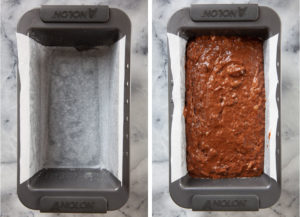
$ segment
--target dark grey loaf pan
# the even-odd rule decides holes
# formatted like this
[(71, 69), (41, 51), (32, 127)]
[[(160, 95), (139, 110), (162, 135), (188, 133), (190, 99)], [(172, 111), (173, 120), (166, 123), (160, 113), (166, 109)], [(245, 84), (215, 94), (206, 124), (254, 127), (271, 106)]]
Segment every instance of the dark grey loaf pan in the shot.
[[(276, 133), (276, 159), (277, 181), (266, 174), (252, 178), (232, 178), (215, 180), (211, 179), (192, 178), (188, 174), (172, 182), (171, 179), (171, 172), (172, 164), (171, 160), (169, 165), (170, 171), (170, 177), (169, 188), (170, 194), (175, 203), (182, 207), (200, 211), (229, 210), (245, 210), (243, 211), (255, 210), (272, 206), (280, 198), (281, 186), (281, 162), (280, 158), (281, 152), (280, 123), (281, 119), (280, 114), (281, 87), (280, 64), (280, 36), (281, 26), (279, 17), (271, 8), (254, 5), (193, 5), (189, 8), (184, 8), (173, 14), (169, 21), (167, 28), (167, 32), (181, 37), (187, 40), (196, 36), (216, 34), (219, 35), (230, 35), (260, 37), (264, 40), (278, 34), (277, 55), (277, 64), (278, 82), (276, 95), (279, 114)], [(170, 51), (169, 53), (168, 94), (169, 116), (169, 135), (170, 157), (171, 158), (171, 135), (172, 117), (174, 106), (172, 100), (173, 83), (170, 62)], [(244, 9), (243, 13), (238, 13), (240, 9)], [(233, 17), (232, 12), (237, 15)]]
[[(130, 54), (131, 24), (127, 15), (121, 10), (104, 6), (89, 6), (44, 6), (29, 11), (22, 16), (17, 27), (17, 33), (28, 37), (39, 44), (32, 48), (41, 51), (46, 46), (52, 53), (51, 62), (44, 68), (43, 63), (51, 61), (44, 56), (38, 55), (30, 58), (37, 58), (32, 63), (37, 75), (46, 70), (54, 72), (50, 75), (44, 74), (48, 80), (44, 81), (40, 79), (38, 84), (30, 89), (35, 96), (41, 96), (42, 92), (49, 91), (44, 97), (40, 97), (40, 103), (33, 105), (38, 117), (36, 123), (36, 139), (41, 134), (40, 129), (48, 129), (44, 140), (39, 140), (34, 150), (22, 145), (20, 127), (20, 111), (25, 108), (20, 108), (20, 91), (27, 85), (20, 80), (20, 67), (18, 74), (18, 172), (17, 192), (19, 199), (26, 207), (44, 212), (100, 213), (118, 209), (125, 204), (129, 196), (129, 137), (130, 93)], [(108, 85), (102, 82), (99, 73), (104, 73), (108, 79), (112, 71), (106, 70), (106, 66), (115, 64), (102, 50), (110, 51), (110, 46), (125, 37), (125, 46), (123, 55), (124, 67), (124, 92), (119, 94), (123, 99), (123, 120), (120, 125), (123, 131), (120, 141), (122, 148), (119, 154), (119, 168), (123, 168), (119, 179), (110, 171), (97, 166), (102, 156), (109, 156), (114, 153), (101, 153), (101, 132), (93, 133), (102, 129), (117, 133), (117, 129), (110, 127), (109, 123), (98, 123), (96, 116), (103, 115), (101, 112), (110, 101), (112, 105), (115, 99), (108, 93), (102, 97), (109, 101), (99, 101), (98, 96), (100, 91), (100, 85)], [(35, 154), (46, 156), (47, 164), (26, 180), (20, 181), (21, 150), (28, 148), (29, 155), (39, 159)], [(72, 124), (72, 132), (66, 136), (64, 125)], [(45, 114), (48, 108), (42, 106), (50, 102), (50, 112)], [(103, 56), (107, 62), (101, 61)], [(55, 93), (63, 95), (55, 97)], [(64, 141), (69, 144), (66, 148)], [(103, 46), (106, 48), (94, 48)], [(70, 70), (66, 73), (64, 69)], [(89, 131), (93, 131), (90, 136)], [(90, 160), (87, 156), (92, 156)], [(82, 69), (86, 66), (87, 70)]]

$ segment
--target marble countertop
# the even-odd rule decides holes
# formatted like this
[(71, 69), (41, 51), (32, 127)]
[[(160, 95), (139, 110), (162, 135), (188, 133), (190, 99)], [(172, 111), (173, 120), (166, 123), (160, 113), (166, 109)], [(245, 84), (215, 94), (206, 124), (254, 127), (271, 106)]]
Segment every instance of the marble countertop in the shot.
[[(153, 197), (153, 216), (169, 217), (174, 216), (180, 217), (191, 216), (205, 217), (214, 216), (226, 216), (230, 217), (237, 216), (258, 216), (295, 217), (299, 216), (299, 141), (299, 134), (299, 101), (298, 88), (299, 76), (298, 72), (299, 64), (299, 36), (298, 1), (289, 0), (285, 1), (277, 0), (272, 1), (266, 0), (252, 1), (242, 0), (238, 1), (226, 0), (191, 0), (187, 1), (175, 0), (153, 0), (153, 7), (153, 96)], [(170, 197), (168, 186), (169, 161), (168, 152), (168, 121), (167, 98), (168, 90), (167, 75), (168, 71), (167, 44), (166, 26), (169, 19), (174, 12), (184, 7), (188, 7), (193, 3), (256, 3), (271, 7), (280, 15), (282, 26), (282, 43), (281, 62), (282, 84), (282, 186), (282, 190), (280, 199), (273, 207), (254, 212), (193, 212), (190, 210), (181, 208), (174, 203)]]
[(101, 216), (147, 216), (147, 210), (147, 114), (147, 82), (147, 53), (148, 49), (147, 44), (147, 7), (147, 1), (130, 0), (126, 1), (114, 0), (92, 0), (88, 1), (80, 0), (39, 0), (35, 1), (27, 0), (5, 0), (1, 2), (1, 66), (1, 217), (26, 217), (45, 216), (94, 216), (96, 215), (78, 214), (58, 214), (52, 213), (42, 214), (38, 211), (29, 209), (22, 205), (18, 198), (16, 193), (17, 173), (17, 140), (16, 136), (17, 128), (17, 94), (16, 83), (17, 61), (16, 34), (16, 26), (19, 19), (26, 11), (38, 7), (43, 4), (56, 4), (60, 5), (67, 4), (104, 4), (124, 10), (131, 19), (132, 26), (131, 49), (131, 115), (131, 119), (130, 170), (130, 197), (128, 201), (120, 210), (109, 212)]

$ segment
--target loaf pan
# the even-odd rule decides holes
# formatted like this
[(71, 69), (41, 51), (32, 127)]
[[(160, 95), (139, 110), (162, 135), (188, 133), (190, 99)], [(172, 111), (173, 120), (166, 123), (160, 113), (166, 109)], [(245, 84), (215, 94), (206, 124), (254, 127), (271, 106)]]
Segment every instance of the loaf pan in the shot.
[[(169, 59), (168, 84), (169, 128), (169, 141), (170, 153), (169, 169), (170, 173), (169, 182), (169, 188), (170, 194), (175, 203), (182, 207), (191, 209), (197, 211), (244, 211), (257, 210), (271, 206), (279, 199), (281, 190), (281, 159), (280, 161), (281, 149), (280, 123), (281, 117), (281, 85), (280, 62), (280, 36), (281, 26), (279, 17), (272, 9), (254, 4), (235, 4), (219, 5), (217, 4), (205, 5), (200, 4), (178, 10), (170, 19), (167, 26)], [(183, 119), (183, 110), (174, 115), (174, 82), (173, 77), (174, 73), (179, 73), (184, 74), (185, 43), (190, 39), (202, 35), (248, 36), (262, 39), (266, 43), (275, 38), (275, 41), (269, 49), (268, 54), (272, 60), (265, 60), (264, 67), (271, 67), (266, 65), (267, 62), (272, 62), (273, 72), (278, 79), (275, 84), (274, 99), (269, 99), (276, 104), (277, 115), (276, 117), (265, 115), (275, 120), (275, 126), (269, 139), (265, 136), (265, 143), (272, 141), (271, 145), (273, 150), (267, 153), (265, 149), (265, 168), (269, 168), (260, 177), (238, 178), (212, 179), (193, 178), (187, 174), (185, 163), (185, 136), (180, 137), (179, 135), (174, 136), (175, 140), (182, 141), (176, 146), (172, 139), (172, 124), (176, 115)], [(177, 94), (181, 94), (181, 99), (184, 103), (184, 91), (178, 89)], [(265, 76), (265, 84), (272, 82)], [(268, 133), (266, 125), (266, 136)], [(267, 52), (265, 46), (264, 53)], [(173, 63), (177, 67), (172, 67)]]
[(24, 14), (18, 22), (17, 31), (18, 57), (18, 160), (17, 193), (20, 200), (26, 207), (46, 212), (100, 213), (118, 209), (125, 204), (129, 196), (129, 126), (130, 104), (130, 52), (131, 24), (127, 15), (119, 9), (102, 6), (67, 6), (51, 5), (31, 10)]

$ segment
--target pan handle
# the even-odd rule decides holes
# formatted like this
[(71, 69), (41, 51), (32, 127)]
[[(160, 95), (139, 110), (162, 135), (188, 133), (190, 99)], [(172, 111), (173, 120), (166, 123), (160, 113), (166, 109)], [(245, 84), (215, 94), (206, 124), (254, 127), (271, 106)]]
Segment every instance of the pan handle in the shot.
[(224, 22), (233, 21), (254, 21), (258, 19), (259, 17), (259, 8), (257, 4), (192, 4), (190, 8), (190, 15), (191, 19), (195, 22), (212, 21), (226, 21)]
[(192, 198), (192, 209), (195, 211), (258, 211), (259, 209), (259, 200), (257, 196), (255, 195), (194, 195)]
[(40, 211), (43, 212), (53, 212), (74, 213), (106, 213), (107, 209), (107, 200), (103, 197), (88, 197), (68, 196), (45, 196), (41, 198), (40, 203)]
[(109, 18), (109, 8), (108, 6), (100, 5), (64, 5), (42, 5), (40, 11), (40, 17), (43, 22), (48, 23), (103, 23), (108, 22)]

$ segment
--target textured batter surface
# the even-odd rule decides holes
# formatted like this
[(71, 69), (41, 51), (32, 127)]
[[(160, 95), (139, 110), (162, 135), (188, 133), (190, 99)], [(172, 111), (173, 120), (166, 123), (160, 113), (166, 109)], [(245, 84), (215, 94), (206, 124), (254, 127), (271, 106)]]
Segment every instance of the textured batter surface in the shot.
[(262, 41), (255, 39), (236, 37), (214, 36), (200, 36), (189, 42), (187, 46), (186, 57), (186, 103), (184, 114), (186, 121), (187, 155), (187, 167), (189, 174), (194, 177), (211, 178), (223, 178), (260, 176), (263, 172), (264, 150), (265, 118), (265, 96), (263, 62), (263, 45)]

